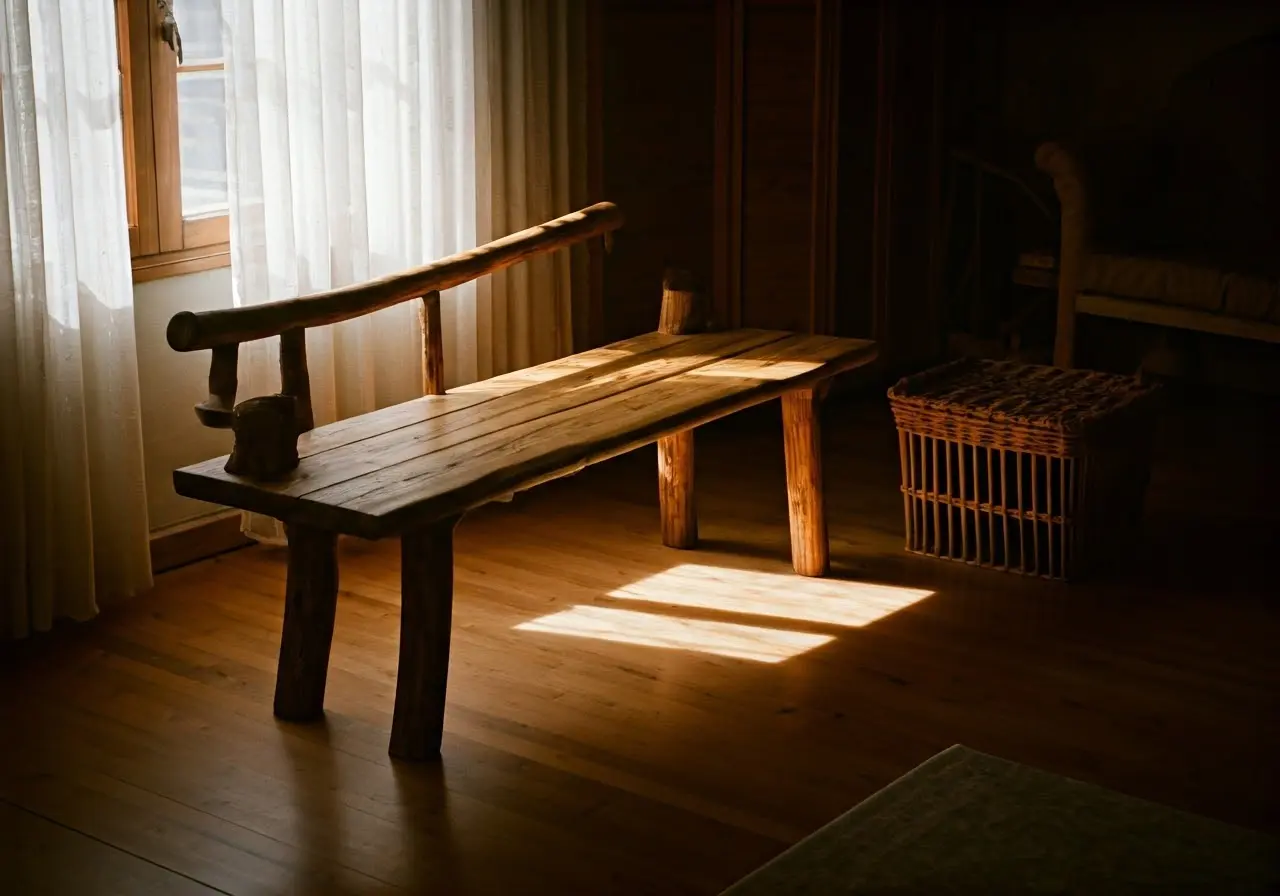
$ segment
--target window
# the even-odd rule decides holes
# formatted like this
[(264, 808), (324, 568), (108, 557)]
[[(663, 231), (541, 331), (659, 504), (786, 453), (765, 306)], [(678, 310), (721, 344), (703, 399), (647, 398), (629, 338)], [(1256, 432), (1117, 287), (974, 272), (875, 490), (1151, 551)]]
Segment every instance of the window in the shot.
[(135, 282), (229, 265), (228, 187), (227, 176), (225, 78), (220, 35), (221, 0), (169, 0), (181, 33), (182, 62), (163, 37), (164, 5), (156, 0), (116, 0), (126, 167), (130, 242)]

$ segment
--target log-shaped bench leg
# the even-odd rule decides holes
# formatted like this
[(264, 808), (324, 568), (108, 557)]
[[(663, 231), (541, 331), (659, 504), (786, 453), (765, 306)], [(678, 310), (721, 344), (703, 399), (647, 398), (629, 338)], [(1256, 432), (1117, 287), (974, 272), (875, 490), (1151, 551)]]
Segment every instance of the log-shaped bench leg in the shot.
[(442, 740), (450, 646), (453, 587), (453, 534), (458, 518), (450, 518), (404, 532), (401, 537), (401, 626), (398, 676), (389, 754), (398, 759), (421, 760), (439, 757)]
[[(662, 543), (666, 546), (683, 549), (695, 548), (698, 540), (694, 484), (694, 433), (691, 428), (657, 440)], [(695, 289), (693, 274), (682, 269), (669, 268), (664, 273), (658, 333), (669, 335), (685, 335), (698, 332), (703, 328), (705, 312), (703, 297)]]
[(273, 712), (279, 718), (290, 721), (308, 721), (322, 716), (329, 657), (334, 626), (338, 581), (335, 533), (301, 525), (289, 525), (288, 530), (288, 563), (285, 607)]
[(698, 538), (694, 485), (694, 431), (689, 429), (658, 440), (658, 468), (662, 543), (673, 548), (690, 549), (696, 546)]
[(819, 411), (820, 394), (818, 389), (802, 389), (782, 394), (782, 402), (791, 545), (793, 565), (797, 573), (807, 576), (823, 576), (829, 572), (829, 544), (824, 502)]

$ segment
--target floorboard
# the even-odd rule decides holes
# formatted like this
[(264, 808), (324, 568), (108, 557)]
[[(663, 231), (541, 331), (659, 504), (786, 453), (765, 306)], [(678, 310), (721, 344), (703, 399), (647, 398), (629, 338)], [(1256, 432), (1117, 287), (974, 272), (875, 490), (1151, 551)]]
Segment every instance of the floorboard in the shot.
[(824, 418), (834, 577), (802, 580), (789, 573), (784, 467), (776, 402), (711, 427), (697, 439), (701, 550), (674, 551), (659, 544), (654, 451), (642, 450), (471, 514), (458, 529), (454, 640), (443, 761), (426, 767), (393, 763), (386, 754), (395, 679), (399, 561), (396, 543), (342, 540), (340, 597), (324, 723), (298, 726), (274, 721), (270, 709), (282, 610), (285, 564), (280, 550), (252, 547), (162, 575), (154, 591), (95, 620), (7, 649), (0, 676), (0, 891), (28, 893), (714, 893), (931, 755), (956, 743), (1230, 822), (1279, 833), (1280, 623), (1271, 573), (1280, 493), (1273, 403), (1181, 399), (1164, 420), (1144, 537), (1129, 565), (1108, 580), (1064, 586), (905, 555), (894, 429), (883, 403), (833, 402)]
[(74, 893), (97, 893), (124, 896), (210, 896), (222, 892), (28, 811), (0, 801), (0, 891), (28, 896), (57, 896)]

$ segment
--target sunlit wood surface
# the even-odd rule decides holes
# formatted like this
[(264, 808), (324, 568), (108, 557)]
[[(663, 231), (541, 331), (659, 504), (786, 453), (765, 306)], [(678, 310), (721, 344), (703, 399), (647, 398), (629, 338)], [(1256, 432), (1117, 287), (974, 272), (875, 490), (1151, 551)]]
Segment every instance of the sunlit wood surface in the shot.
[(256, 547), (163, 575), (155, 592), (86, 625), (10, 649), (0, 669), (0, 893), (714, 893), (931, 755), (954, 742), (1213, 817), (1279, 833), (1280, 619), (1274, 582), (1277, 435), (1265, 429), (1276, 408), (1224, 403), (1170, 419), (1149, 505), (1148, 546), (1133, 570), (1107, 584), (1060, 586), (903, 555), (896, 439), (883, 400), (868, 406), (831, 402), (824, 417), (834, 579), (802, 580), (790, 572), (781, 429), (776, 402), (698, 433), (701, 551), (677, 551), (660, 546), (652, 449), (636, 452), (468, 516), (458, 531), (453, 652), (442, 762), (397, 766), (386, 755), (395, 674), (399, 557), (396, 543), (343, 542), (342, 581), (324, 725), (277, 723), (270, 710), (283, 592), (283, 553)]
[(648, 334), (435, 395), (428, 396), (323, 426), (298, 438), (299, 466), (275, 482), (226, 472), (226, 458), (216, 458), (175, 471), (177, 493), (343, 534), (379, 538), (454, 516), (502, 495), (531, 487), (797, 389), (812, 387), (838, 374), (871, 363), (877, 350), (871, 341), (753, 329), (742, 329), (688, 335)]

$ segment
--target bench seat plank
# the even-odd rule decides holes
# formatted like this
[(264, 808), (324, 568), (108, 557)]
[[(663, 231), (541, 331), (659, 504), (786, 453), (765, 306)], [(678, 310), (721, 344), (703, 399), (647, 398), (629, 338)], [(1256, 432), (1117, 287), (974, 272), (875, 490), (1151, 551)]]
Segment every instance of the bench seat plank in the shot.
[(286, 480), (266, 484), (225, 473), (223, 457), (174, 472), (175, 488), (180, 494), (370, 539), (397, 534), (405, 528), (453, 516), (505, 494), (567, 474), (604, 459), (869, 362), (876, 355), (873, 342), (756, 330), (736, 330), (688, 336), (651, 334), (500, 377), (319, 428), (299, 439), (300, 466)]
[(551, 391), (571, 387), (578, 381), (572, 377), (610, 366), (625, 365), (672, 346), (676, 339), (654, 332), (528, 368), (514, 371), (485, 380), (452, 388), (447, 394), (426, 396), (332, 423), (300, 435), (298, 443), (299, 456), (305, 457), (498, 399), (516, 392), (531, 396), (533, 387), (542, 386)]
[[(295, 471), (286, 481), (261, 486), (283, 495), (301, 497), (387, 467), (602, 399), (656, 381), (777, 340), (778, 334), (768, 331), (733, 331), (713, 334), (697, 343), (669, 335), (661, 345), (649, 347), (646, 351), (622, 355), (578, 371), (557, 370), (555, 379), (531, 383), (503, 394), (478, 391), (426, 398), (426, 419), (317, 452), (309, 451), (311, 462)], [(479, 396), (485, 400), (470, 403)]]

